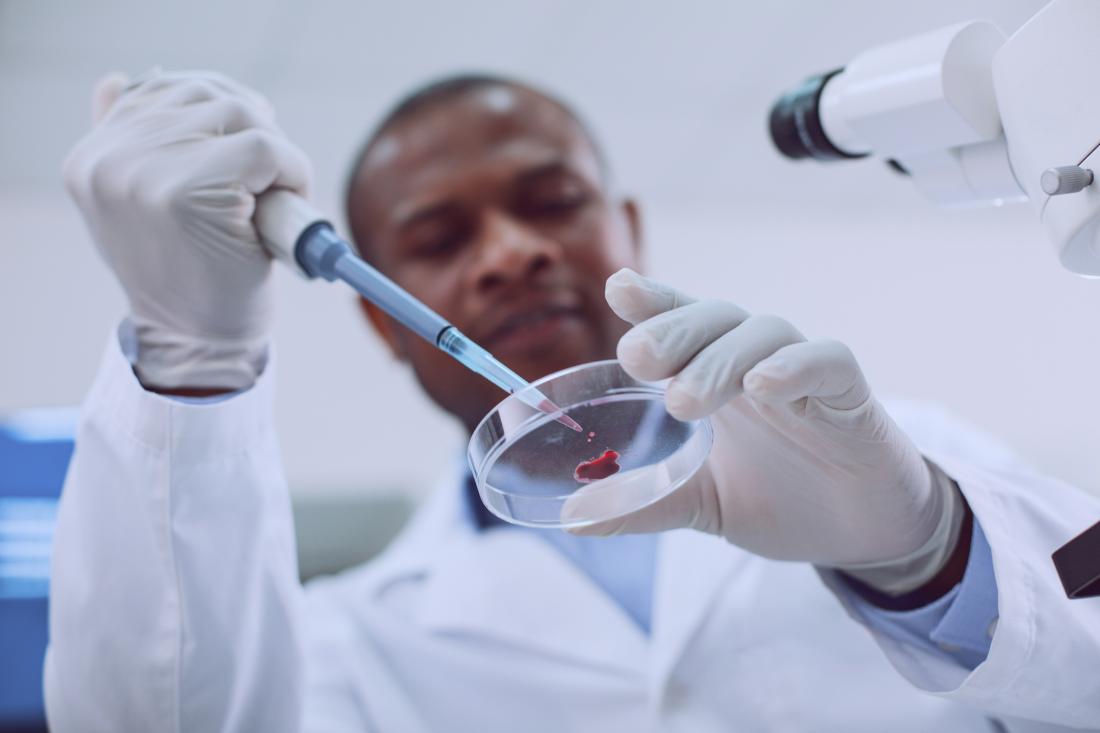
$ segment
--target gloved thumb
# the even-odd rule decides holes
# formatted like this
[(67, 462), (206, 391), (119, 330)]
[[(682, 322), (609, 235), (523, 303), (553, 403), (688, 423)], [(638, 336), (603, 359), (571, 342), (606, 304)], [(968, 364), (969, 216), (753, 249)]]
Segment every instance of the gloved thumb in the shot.
[(105, 116), (130, 83), (129, 77), (121, 72), (113, 72), (101, 77), (94, 87), (92, 97), (92, 119), (93, 125), (98, 124)]
[(623, 268), (609, 277), (605, 285), (605, 298), (613, 311), (618, 317), (632, 324), (637, 324), (661, 313), (695, 302), (693, 298), (687, 296), (672, 288), (649, 279), (628, 268)]
[(700, 471), (684, 485), (659, 499), (639, 509), (629, 509), (638, 505), (639, 495), (664, 490), (667, 477), (660, 468), (650, 467), (620, 474), (581, 488), (566, 499), (561, 511), (561, 520), (566, 524), (586, 521), (589, 523), (566, 528), (571, 534), (583, 536), (609, 536), (623, 534), (649, 533), (682, 528), (690, 528), (713, 534), (719, 532), (718, 520), (720, 513), (710, 473)]

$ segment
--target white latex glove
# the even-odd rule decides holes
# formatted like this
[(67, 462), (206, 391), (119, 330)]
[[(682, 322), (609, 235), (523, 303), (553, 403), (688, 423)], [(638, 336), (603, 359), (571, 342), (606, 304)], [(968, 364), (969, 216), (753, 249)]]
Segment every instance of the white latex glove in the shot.
[[(573, 531), (583, 534), (642, 532), (688, 527), (716, 534), (759, 555), (854, 570), (853, 574), (893, 593), (911, 590), (935, 574), (952, 551), (962, 517), (961, 500), (953, 483), (925, 459), (874, 398), (850, 349), (836, 341), (808, 341), (789, 323), (775, 316), (751, 315), (731, 303), (693, 299), (624, 269), (607, 280), (606, 299), (617, 315), (635, 325), (618, 343), (618, 359), (629, 374), (644, 381), (671, 378), (665, 401), (672, 416), (685, 420), (710, 416), (715, 433), (714, 446), (703, 468), (677, 491), (640, 511)], [(567, 512), (583, 512), (583, 493)], [(884, 577), (875, 573), (884, 565), (899, 571)]]
[(94, 94), (94, 127), (72, 150), (63, 166), (67, 188), (79, 207), (99, 249), (125, 290), (138, 339), (136, 371), (146, 387), (240, 389), (252, 384), (265, 362), (271, 317), (270, 261), (251, 223), (256, 195), (276, 186), (306, 193), (310, 177), (309, 160), (276, 128), (272, 106), (258, 94), (221, 75), (207, 72), (166, 73), (154, 71), (131, 83), (117, 74), (101, 80)]

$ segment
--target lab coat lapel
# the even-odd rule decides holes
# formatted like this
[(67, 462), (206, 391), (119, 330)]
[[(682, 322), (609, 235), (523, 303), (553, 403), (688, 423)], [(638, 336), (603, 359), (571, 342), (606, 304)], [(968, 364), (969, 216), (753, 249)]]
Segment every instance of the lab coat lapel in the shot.
[(464, 505), (461, 485), (456, 482), (438, 489), (410, 543), (401, 543), (408, 547), (431, 546), (431, 558), (418, 557), (425, 582), (418, 622), (431, 633), (480, 635), (550, 655), (642, 675), (647, 666), (649, 647), (647, 638), (626, 613), (574, 565), (534, 531), (511, 527), (499, 527), (479, 532), (471, 525)]
[(654, 598), (653, 649), (654, 681), (658, 683), (671, 671), (684, 653), (689, 643), (705, 621), (721, 592), (729, 590), (753, 556), (718, 537), (691, 530), (678, 530), (663, 534), (659, 548)]

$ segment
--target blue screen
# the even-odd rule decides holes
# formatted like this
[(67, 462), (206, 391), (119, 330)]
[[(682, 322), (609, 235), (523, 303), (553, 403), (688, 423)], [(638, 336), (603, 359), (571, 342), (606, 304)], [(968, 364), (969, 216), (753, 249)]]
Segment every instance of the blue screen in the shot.
[(0, 415), (0, 657), (0, 730), (44, 730), (45, 720), (42, 693), (42, 665), (47, 642), (48, 620), (49, 561), (58, 500), (74, 445), (76, 415), (74, 410), (51, 408)]

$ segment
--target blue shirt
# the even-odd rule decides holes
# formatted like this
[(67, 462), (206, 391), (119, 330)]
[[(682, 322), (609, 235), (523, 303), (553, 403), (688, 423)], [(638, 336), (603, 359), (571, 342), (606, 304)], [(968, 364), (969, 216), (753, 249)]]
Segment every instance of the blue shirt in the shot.
[(929, 605), (909, 611), (887, 611), (864, 601), (852, 590), (845, 595), (859, 609), (869, 626), (900, 641), (906, 641), (949, 657), (967, 669), (974, 669), (987, 657), (998, 617), (998, 593), (989, 544), (976, 517), (973, 524), (969, 559), (962, 581), (946, 594)]

